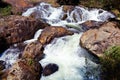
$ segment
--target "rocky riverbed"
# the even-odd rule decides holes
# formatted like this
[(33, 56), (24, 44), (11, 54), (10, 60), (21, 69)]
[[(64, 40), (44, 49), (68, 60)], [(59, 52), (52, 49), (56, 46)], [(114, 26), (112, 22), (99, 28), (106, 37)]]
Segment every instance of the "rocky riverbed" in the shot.
[[(78, 4), (79, 0), (75, 2), (76, 1), (70, 0), (71, 1), (63, 0), (18, 0), (20, 1), (12, 0), (4, 0), (4, 2), (0, 1), (0, 4), (5, 4), (0, 9), (3, 9), (6, 5), (10, 7), (10, 13), (7, 13), (7, 16), (3, 15), (0, 10), (0, 56), (1, 54), (0, 61), (0, 79), (3, 80), (106, 80), (104, 79), (119, 80), (120, 73), (113, 73), (109, 74), (111, 78), (105, 78), (107, 77), (102, 75), (108, 75), (109, 69), (108, 66), (113, 66), (112, 67), (111, 71), (120, 71), (119, 66), (119, 56), (120, 50), (119, 52), (120, 40), (120, 29), (119, 12), (115, 13), (100, 9), (102, 5), (97, 8), (88, 8), (80, 4), (88, 4), (85, 2), (81, 3), (83, 0)], [(119, 6), (115, 8), (115, 4), (112, 4), (114, 9), (119, 10)], [(107, 66), (106, 63), (112, 63)], [(117, 57), (113, 56), (117, 54)], [(114, 46), (115, 48), (110, 49)]]

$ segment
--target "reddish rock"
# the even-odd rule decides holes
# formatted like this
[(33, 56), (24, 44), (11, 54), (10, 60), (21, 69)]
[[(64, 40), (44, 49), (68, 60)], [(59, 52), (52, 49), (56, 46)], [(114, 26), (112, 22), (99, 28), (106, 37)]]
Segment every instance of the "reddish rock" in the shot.
[(12, 4), (12, 11), (15, 15), (16, 14), (20, 13), (26, 8), (34, 6), (27, 1), (27, 0), (4, 0), (4, 2), (9, 3), (11, 6)]
[(26, 46), (22, 56), (23, 58), (27, 58), (34, 59), (36, 61), (37, 61), (41, 60), (44, 56), (43, 51), (44, 49), (42, 44), (38, 42), (33, 42), (31, 43)]
[(40, 80), (40, 76), (42, 71), (42, 68), (39, 62), (35, 62), (34, 60), (30, 59), (24, 60), (26, 59), (19, 59), (21, 60), (17, 60), (10, 69), (8, 73), (7, 80)]
[(20, 16), (9, 16), (7, 17), (1, 18), (0, 21), (0, 48), (3, 49), (1, 48), (8, 46), (6, 45), (10, 45), (16, 43), (21, 42), (25, 40), (27, 40), (33, 38), (34, 35), (37, 30), (45, 27), (48, 26), (48, 25), (44, 23), (39, 20), (31, 18)]
[(103, 52), (110, 47), (116, 45), (120, 45), (120, 27), (119, 23), (115, 22), (108, 22), (104, 23), (101, 27), (100, 25), (100, 28), (96, 29), (93, 29), (89, 30), (84, 33), (83, 34), (80, 40), (80, 43), (82, 46), (83, 47), (90, 51), (94, 54), (98, 56), (102, 56)]
[(11, 5), (12, 7), (12, 12), (15, 14), (19, 14), (26, 10), (26, 9), (34, 6), (41, 2), (46, 2), (52, 4), (54, 6), (59, 6), (56, 2), (56, 0), (5, 0), (3, 1)]
[(56, 37), (61, 37), (67, 35), (72, 35), (73, 33), (65, 28), (58, 26), (60, 27), (56, 26), (58, 27), (52, 26), (51, 27), (47, 27), (44, 29), (39, 37), (39, 39), (38, 39), (40, 42), (41, 43), (44, 45), (48, 43)]

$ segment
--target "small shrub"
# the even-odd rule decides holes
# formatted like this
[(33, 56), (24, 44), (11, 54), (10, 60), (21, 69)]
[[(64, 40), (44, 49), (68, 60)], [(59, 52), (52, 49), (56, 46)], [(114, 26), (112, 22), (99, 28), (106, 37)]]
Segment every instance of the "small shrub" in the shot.
[(3, 8), (0, 7), (0, 14), (3, 16), (10, 15), (11, 13), (12, 6), (11, 8), (11, 6), (7, 6)]
[(104, 56), (101, 58), (101, 62), (102, 76), (103, 80), (120, 80), (120, 46), (114, 46), (104, 52)]

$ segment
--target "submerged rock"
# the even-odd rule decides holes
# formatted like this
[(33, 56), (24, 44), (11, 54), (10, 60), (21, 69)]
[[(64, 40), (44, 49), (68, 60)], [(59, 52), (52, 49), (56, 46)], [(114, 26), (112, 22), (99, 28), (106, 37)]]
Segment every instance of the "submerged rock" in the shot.
[(2, 49), (7, 46), (12, 44), (20, 42), (26, 40), (33, 38), (34, 35), (37, 30), (45, 27), (48, 26), (48, 25), (44, 23), (39, 20), (31, 18), (21, 16), (17, 16), (13, 15), (15, 16), (11, 16), (5, 17), (0, 19), (0, 48)]
[(56, 70), (57, 72), (59, 68), (58, 65), (54, 64), (48, 64), (48, 66), (47, 64), (43, 70), (43, 76), (48, 76), (56, 72)]
[(110, 47), (116, 45), (120, 45), (120, 24), (119, 26), (117, 22), (107, 22), (105, 23), (101, 26), (99, 26), (101, 27), (97, 29), (93, 29), (89, 30), (84, 33), (83, 34), (80, 40), (80, 42), (81, 46), (85, 48), (94, 54), (98, 56), (102, 56), (104, 51)]
[(43, 51), (44, 49), (42, 44), (38, 42), (33, 42), (31, 43), (26, 46), (22, 56), (24, 58), (28, 58), (33, 59), (37, 61), (41, 60), (44, 56)]
[(7, 80), (39, 80), (40, 79), (41, 71), (42, 73), (42, 68), (39, 62), (37, 62), (31, 59), (25, 59), (27, 60), (23, 59), (19, 59), (21, 60), (17, 60), (10, 69), (8, 73)]
[(38, 40), (44, 45), (48, 43), (56, 37), (61, 37), (67, 35), (72, 35), (73, 33), (65, 28), (59, 26), (55, 27), (56, 26), (49, 26), (51, 27), (47, 27), (42, 31), (41, 35), (40, 35)]

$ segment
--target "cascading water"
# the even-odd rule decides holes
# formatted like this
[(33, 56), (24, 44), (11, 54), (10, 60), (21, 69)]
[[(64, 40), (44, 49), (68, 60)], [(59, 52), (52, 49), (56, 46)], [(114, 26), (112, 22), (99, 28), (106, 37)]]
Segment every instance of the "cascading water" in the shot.
[[(79, 33), (74, 33), (74, 35), (70, 36), (60, 37), (62, 38), (56, 38), (49, 44), (45, 46), (44, 55), (45, 53), (45, 58), (40, 61), (40, 62), (42, 65), (42, 67), (44, 67), (48, 64), (50, 63), (54, 63), (58, 65), (59, 68), (58, 71), (53, 74), (52, 74), (49, 76), (42, 76), (40, 80), (100, 80), (99, 75), (99, 65), (92, 61), (92, 59), (93, 57), (89, 54), (85, 50), (80, 47), (79, 43), (80, 37), (82, 34), (83, 33), (79, 31)], [(115, 16), (109, 12), (106, 11), (101, 9), (93, 9), (89, 10), (86, 8), (84, 8), (77, 6), (71, 11), (64, 12), (62, 7), (55, 8), (50, 5), (51, 4), (43, 3), (39, 3), (41, 4), (37, 6), (29, 9), (21, 15), (25, 16), (29, 16), (34, 13), (35, 13), (35, 18), (39, 18), (53, 26), (53, 25), (58, 26), (62, 25), (64, 27), (69, 24), (75, 25), (75, 26), (84, 22), (88, 20), (92, 20), (104, 22), (105, 21), (109, 18), (114, 18)], [(0, 58), (10, 64), (7, 65), (12, 65), (16, 59), (17, 59), (20, 52), (16, 48), (12, 49), (11, 48), (9, 49), (3, 53), (3, 54)], [(27, 44), (36, 40), (38, 40), (37, 39), (41, 32), (41, 30), (38, 30), (40, 31), (36, 32), (34, 39), (28, 40), (23, 43)], [(67, 16), (64, 20), (62, 19), (66, 13), (67, 15)], [(9, 55), (7, 54), (9, 51)], [(12, 56), (12, 57), (10, 56), (11, 54)]]
[[(62, 26), (70, 23), (75, 24), (79, 24), (89, 20), (101, 21), (103, 22), (107, 20), (109, 18), (114, 18), (115, 16), (111, 13), (102, 9), (93, 9), (89, 10), (86, 8), (81, 7), (77, 6), (71, 11), (66, 11), (68, 12), (63, 11), (63, 7), (61, 7), (55, 8), (50, 5), (51, 4), (43, 3), (39, 3), (41, 4), (33, 8), (28, 9), (28, 10), (21, 15), (25, 16), (29, 16), (33, 13), (35, 13), (35, 18), (40, 18), (44, 20), (48, 23), (52, 25), (58, 26), (62, 25)], [(67, 15), (66, 19), (62, 20), (62, 18), (66, 13)]]
[[(94, 69), (98, 67), (98, 65), (89, 60), (88, 57), (89, 56), (85, 51), (85, 50), (80, 47), (79, 44), (79, 39), (82, 33), (76, 34), (75, 32), (75, 34), (71, 36), (67, 36), (59, 38), (54, 39), (51, 43), (46, 46), (44, 52), (46, 55), (46, 57), (42, 60), (40, 62), (44, 68), (47, 64), (52, 63), (57, 64), (59, 66), (59, 70), (55, 73), (47, 77), (42, 76), (41, 80), (86, 80), (84, 79), (91, 80), (99, 80), (99, 75), (98, 77), (99, 73), (98, 75), (99, 71), (99, 69), (95, 70)], [(90, 67), (88, 71), (87, 67)], [(89, 70), (89, 76), (87, 73)], [(90, 69), (91, 67), (91, 71)], [(88, 64), (90, 65), (87, 65)]]

